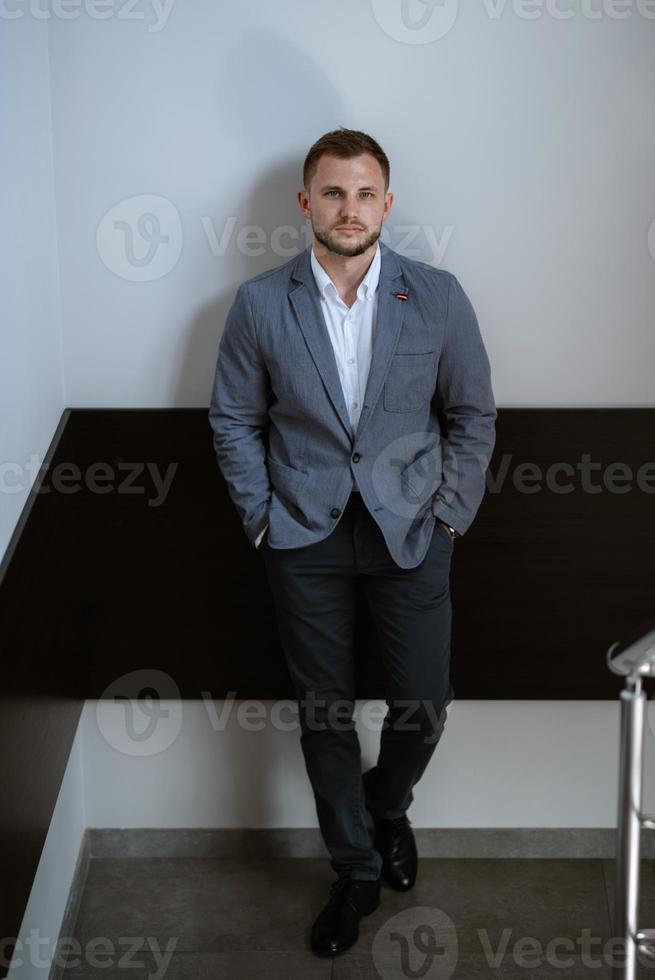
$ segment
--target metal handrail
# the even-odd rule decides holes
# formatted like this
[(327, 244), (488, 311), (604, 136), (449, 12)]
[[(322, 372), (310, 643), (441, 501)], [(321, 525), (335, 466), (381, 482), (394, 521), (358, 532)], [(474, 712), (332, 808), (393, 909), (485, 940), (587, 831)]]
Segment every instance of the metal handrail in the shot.
[(612, 672), (626, 677), (625, 686), (620, 695), (620, 742), (614, 915), (614, 937), (623, 939), (625, 947), (625, 961), (614, 970), (615, 980), (636, 980), (637, 954), (642, 951), (646, 957), (655, 958), (655, 929), (639, 929), (637, 921), (639, 909), (641, 829), (655, 830), (655, 815), (642, 814), (643, 768), (643, 741), (646, 697), (642, 689), (642, 678), (655, 676), (655, 619), (651, 619), (639, 627), (623, 641), (614, 643), (607, 651), (607, 665)]

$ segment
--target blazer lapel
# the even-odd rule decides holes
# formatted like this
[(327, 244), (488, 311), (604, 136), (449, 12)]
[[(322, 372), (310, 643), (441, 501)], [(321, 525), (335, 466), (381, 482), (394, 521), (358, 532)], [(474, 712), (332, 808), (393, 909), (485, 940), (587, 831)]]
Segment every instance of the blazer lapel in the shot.
[(406, 292), (406, 284), (396, 253), (380, 241), (381, 257), (381, 267), (378, 288), (377, 307), (372, 356), (362, 411), (357, 426), (358, 437), (368, 422), (380, 394), (390, 361), (400, 335), (407, 302), (398, 300), (395, 294)]
[[(344, 398), (333, 348), (324, 322), (319, 291), (312, 272), (310, 260), (311, 245), (297, 257), (291, 272), (292, 281), (289, 296), (311, 355), (322, 378), (336, 412), (351, 439), (353, 432)], [(376, 318), (371, 362), (362, 410), (357, 427), (358, 436), (368, 421), (381, 389), (390, 359), (401, 330), (406, 302), (397, 300), (395, 294), (406, 288), (397, 254), (380, 240), (381, 261)]]
[(331, 401), (348, 434), (353, 435), (340, 381), (337, 365), (329, 335), (326, 328), (321, 307), (320, 294), (311, 269), (309, 245), (298, 257), (291, 274), (292, 281), (289, 293), (289, 298), (294, 308), (309, 351), (322, 378)]

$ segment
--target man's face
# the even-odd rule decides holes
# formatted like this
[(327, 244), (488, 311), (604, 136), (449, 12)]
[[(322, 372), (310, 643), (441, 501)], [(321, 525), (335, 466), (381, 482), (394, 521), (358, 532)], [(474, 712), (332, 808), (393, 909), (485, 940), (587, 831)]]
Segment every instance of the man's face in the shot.
[(349, 159), (342, 159), (326, 153), (320, 159), (309, 189), (298, 192), (298, 199), (304, 215), (310, 219), (315, 238), (329, 250), (342, 256), (355, 256), (363, 253), (375, 243), (380, 235), (382, 224), (389, 212), (393, 198), (392, 194), (384, 191), (384, 178), (378, 161), (371, 154), (365, 153)]

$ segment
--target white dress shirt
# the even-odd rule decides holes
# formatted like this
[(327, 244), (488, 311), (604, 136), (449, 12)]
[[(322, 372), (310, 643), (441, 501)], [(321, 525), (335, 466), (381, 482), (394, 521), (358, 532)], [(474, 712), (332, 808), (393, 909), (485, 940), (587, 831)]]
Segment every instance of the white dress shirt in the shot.
[[(381, 262), (379, 241), (374, 256), (364, 277), (358, 288), (355, 302), (350, 308), (341, 298), (334, 283), (318, 261), (312, 246), (311, 253), (311, 268), (320, 293), (321, 306), (325, 323), (333, 348), (345, 401), (354, 435), (359, 418), (368, 377), (372, 355), (377, 309), (378, 286)], [(254, 545), (258, 547), (267, 529), (268, 523), (257, 537)], [(353, 478), (353, 491), (358, 489), (356, 482)]]

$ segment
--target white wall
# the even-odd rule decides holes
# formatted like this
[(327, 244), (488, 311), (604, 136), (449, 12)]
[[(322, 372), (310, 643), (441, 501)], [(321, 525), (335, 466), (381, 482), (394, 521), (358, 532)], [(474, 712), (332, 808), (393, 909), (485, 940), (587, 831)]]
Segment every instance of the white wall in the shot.
[[(276, 828), (317, 826), (315, 806), (299, 743), (297, 712), (293, 701), (230, 701), (208, 697), (199, 700), (163, 701), (154, 715), (148, 702), (87, 701), (80, 721), (86, 819), (92, 827), (233, 827)], [(415, 827), (464, 828), (611, 828), (616, 826), (620, 705), (618, 701), (456, 701), (449, 706), (446, 725), (429, 766), (414, 790), (411, 818)], [(364, 771), (377, 761), (381, 721), (387, 706), (380, 700), (358, 700), (355, 715)], [(644, 742), (644, 812), (655, 812), (655, 705), (646, 693)]]
[[(15, 938), (15, 947), (8, 976), (13, 980), (46, 980), (49, 974), (49, 965), (57, 950), (57, 943), (87, 820), (85, 809), (85, 795), (82, 751), (83, 747), (84, 727), (80, 725), (74, 739), (55, 807), (21, 925)], [(66, 954), (60, 950), (60, 962)]]
[(27, 16), (9, 22), (0, 21), (0, 76), (3, 153), (0, 158), (3, 233), (0, 245), (0, 289), (2, 293), (2, 316), (0, 332), (0, 561), (5, 552), (65, 406), (62, 360), (55, 213), (47, 24)]
[[(634, 9), (621, 21), (611, 15), (610, 0), (559, 0), (559, 8), (579, 11), (572, 19), (524, 18), (518, 0), (462, 2), (452, 30), (431, 43), (404, 43), (399, 0), (339, 1), (321, 5), (300, 0), (230, 4), (185, 0), (160, 15), (144, 0), (135, 12), (143, 19), (119, 19), (120, 3), (108, 19), (51, 20), (54, 139), (68, 404), (78, 406), (207, 405), (223, 317), (239, 281), (287, 260), (270, 238), (283, 225), (306, 227), (295, 200), (305, 151), (323, 131), (342, 125), (365, 129), (380, 141), (391, 159), (394, 206), (385, 228), (390, 246), (454, 270), (474, 302), (491, 359), (496, 396), (500, 406), (561, 406), (653, 405), (655, 266), (646, 238), (655, 213), (653, 94), (655, 87), (655, 23)], [(169, 238), (141, 268), (125, 252), (126, 229), (112, 226), (116, 217), (135, 230), (137, 218), (154, 212)], [(267, 243), (255, 257), (235, 245), (236, 232), (251, 223), (260, 227)], [(149, 243), (136, 233), (132, 245), (136, 259), (148, 255)], [(591, 6), (609, 11), (597, 20), (582, 13)], [(126, 202), (102, 225), (104, 215), (120, 202)], [(403, 246), (407, 224), (416, 238)], [(134, 276), (158, 276), (151, 281), (130, 281)], [(415, 17), (428, 7), (416, 2)]]
[[(193, 701), (161, 701), (156, 718), (147, 704), (87, 701), (81, 721), (87, 823), (94, 827), (238, 827), (275, 828), (317, 826), (316, 809), (299, 742), (297, 715), (292, 702), (257, 701), (254, 705), (209, 699)], [(619, 701), (456, 701), (449, 706), (446, 726), (427, 769), (416, 788), (410, 814), (414, 827), (467, 828), (608, 828), (616, 825), (619, 721)], [(383, 701), (358, 701), (356, 707), (357, 730), (362, 751), (362, 770), (375, 764), (379, 747), (380, 717), (387, 710)], [(649, 724), (644, 749), (647, 769), (655, 751), (653, 730)], [(647, 777), (644, 800), (652, 799), (652, 780)], [(648, 705), (647, 713), (651, 726), (655, 717)]]

